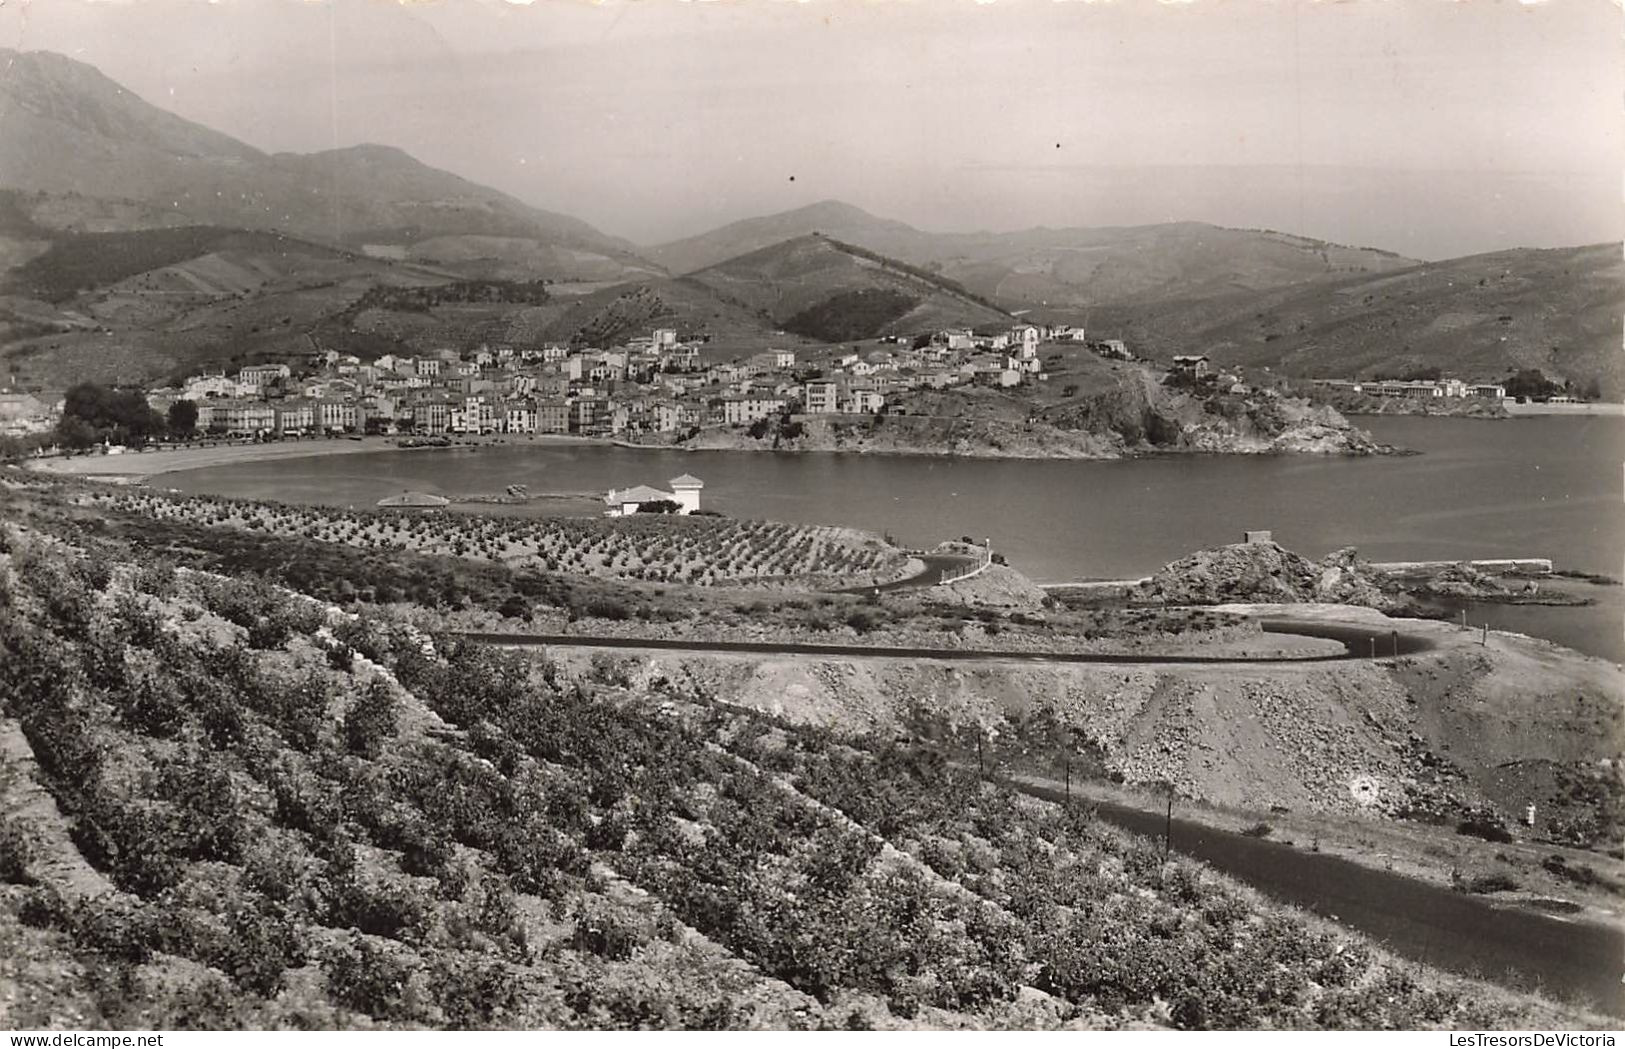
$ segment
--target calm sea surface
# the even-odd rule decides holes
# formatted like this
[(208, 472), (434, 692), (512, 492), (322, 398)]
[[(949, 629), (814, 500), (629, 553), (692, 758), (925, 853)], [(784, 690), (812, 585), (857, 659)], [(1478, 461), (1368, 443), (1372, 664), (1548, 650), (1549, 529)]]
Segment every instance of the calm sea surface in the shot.
[[(643, 483), (657, 486), (685, 471), (705, 479), (704, 503), (734, 516), (853, 525), (891, 534), (903, 544), (926, 544), (961, 535), (989, 536), (1017, 567), (1038, 581), (1139, 576), (1199, 547), (1238, 541), (1244, 529), (1267, 528), (1286, 547), (1314, 557), (1350, 545), (1373, 560), (1551, 557), (1559, 567), (1620, 576), (1625, 563), (1625, 418), (1533, 417), (1502, 421), (1410, 418), (1361, 418), (1377, 439), (1422, 452), (1401, 458), (1177, 457), (1110, 462), (977, 460), (846, 455), (644, 451), (601, 446), (527, 445), (290, 459), (177, 473), (156, 481), (183, 491), (364, 508), (406, 488), (454, 496), (499, 491), (508, 484), (526, 483), (533, 492), (601, 490)], [(1594, 610), (1507, 609), (1513, 622), (1498, 623), (1618, 658), (1621, 602), (1616, 591)], [(1537, 629), (1542, 619), (1585, 621), (1601, 641), (1584, 641), (1567, 628)], [(556, 513), (562, 504), (542, 500), (527, 511)]]

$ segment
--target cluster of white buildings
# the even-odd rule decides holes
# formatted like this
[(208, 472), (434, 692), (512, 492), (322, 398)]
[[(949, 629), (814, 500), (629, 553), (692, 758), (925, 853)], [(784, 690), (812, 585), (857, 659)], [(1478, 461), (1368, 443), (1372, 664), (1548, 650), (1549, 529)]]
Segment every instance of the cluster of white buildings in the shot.
[(53, 404), (30, 393), (0, 389), (0, 437), (23, 437), (45, 433), (53, 428), (61, 413), (61, 402)]
[(974, 384), (1008, 388), (1047, 379), (1037, 348), (1057, 332), (1034, 325), (985, 334), (956, 328), (913, 340), (887, 339), (860, 350), (835, 348), (803, 361), (791, 350), (771, 349), (725, 363), (701, 361), (700, 346), (667, 327), (607, 350), (548, 345), (534, 348), (486, 347), (468, 355), (449, 349), (414, 356), (386, 355), (370, 362), (333, 351), (312, 350), (298, 367), (285, 363), (249, 365), (232, 374), (206, 374), (189, 378), (181, 387), (152, 391), (148, 401), (161, 412), (181, 398), (197, 405), (199, 431), (238, 436), (339, 433), (627, 435), (676, 432), (704, 426), (741, 426), (784, 414), (870, 414), (901, 405), (910, 391)]
[(1428, 400), (1438, 398), (1484, 398), (1499, 401), (1507, 397), (1504, 384), (1493, 382), (1471, 382), (1454, 378), (1442, 378), (1435, 380), (1369, 380), (1365, 381), (1324, 379), (1315, 381), (1316, 386), (1329, 389), (1344, 389), (1354, 393), (1378, 397), (1398, 397)]

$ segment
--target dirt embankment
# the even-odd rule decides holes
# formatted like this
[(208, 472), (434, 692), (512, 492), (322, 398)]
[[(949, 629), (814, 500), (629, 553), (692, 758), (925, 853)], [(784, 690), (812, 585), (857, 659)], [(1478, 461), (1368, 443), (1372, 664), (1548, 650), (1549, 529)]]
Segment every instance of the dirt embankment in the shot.
[[(1245, 809), (1399, 816), (1443, 825), (1449, 834), (1464, 820), (1574, 847), (1618, 848), (1625, 830), (1625, 784), (1621, 784), (1621, 694), (1625, 694), (1625, 676), (1613, 665), (1519, 635), (1496, 634), (1481, 648), (1476, 635), (1441, 623), (1390, 620), (1368, 610), (1307, 605), (1305, 614), (1338, 612), (1345, 620), (1370, 619), (1374, 633), (1397, 627), (1434, 636), (1439, 650), (1396, 660), (1264, 665), (1046, 665), (825, 657), (549, 652), (567, 667), (587, 668), (595, 660), (624, 660), (631, 674), (665, 678), (707, 696), (792, 719), (859, 731), (978, 731), (1015, 760), (1061, 766), (1060, 738), (1069, 738), (1076, 769), (1094, 762), (1094, 775), (1129, 785), (1172, 783), (1185, 798)], [(1299, 614), (1293, 606), (1269, 606), (1268, 614)], [(1530, 804), (1535, 806), (1535, 824), (1520, 828)]]
[(934, 602), (1028, 610), (1039, 609), (1045, 605), (1047, 595), (1024, 575), (1006, 565), (992, 564), (972, 576), (933, 588), (929, 593)]

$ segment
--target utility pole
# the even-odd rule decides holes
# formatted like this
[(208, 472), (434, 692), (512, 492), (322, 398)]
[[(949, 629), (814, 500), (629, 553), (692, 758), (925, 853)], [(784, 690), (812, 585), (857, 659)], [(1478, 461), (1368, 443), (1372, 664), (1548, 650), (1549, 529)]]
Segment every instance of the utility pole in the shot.
[(1376, 641), (1375, 637), (1369, 638), (1370, 648), (1370, 654), (1372, 659), (1376, 659)]
[(1163, 858), (1164, 863), (1168, 860), (1171, 843), (1171, 819), (1174, 791), (1171, 781), (1168, 785), (1167, 806), (1166, 813)]
[(1483, 630), (1481, 638), (1481, 646), (1487, 646), (1487, 638), (1488, 626), (1487, 622), (1483, 626)]
[(1393, 653), (1396, 660), (1400, 653), (1399, 644), (1400, 637), (1398, 631), (1392, 631)]

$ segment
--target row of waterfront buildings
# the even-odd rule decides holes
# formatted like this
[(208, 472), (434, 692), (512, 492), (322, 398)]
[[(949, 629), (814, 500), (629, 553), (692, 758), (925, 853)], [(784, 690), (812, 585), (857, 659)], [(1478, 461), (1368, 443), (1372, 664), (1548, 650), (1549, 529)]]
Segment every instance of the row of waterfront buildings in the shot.
[(1494, 382), (1471, 382), (1454, 378), (1442, 378), (1434, 380), (1349, 380), (1327, 379), (1314, 380), (1314, 385), (1327, 390), (1345, 390), (1352, 393), (1385, 398), (1405, 398), (1425, 400), (1453, 398), (1480, 398), (1500, 401), (1506, 398), (1505, 384)]

